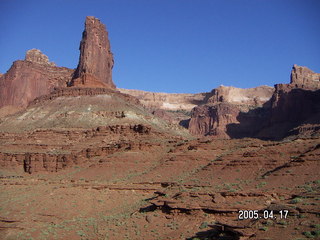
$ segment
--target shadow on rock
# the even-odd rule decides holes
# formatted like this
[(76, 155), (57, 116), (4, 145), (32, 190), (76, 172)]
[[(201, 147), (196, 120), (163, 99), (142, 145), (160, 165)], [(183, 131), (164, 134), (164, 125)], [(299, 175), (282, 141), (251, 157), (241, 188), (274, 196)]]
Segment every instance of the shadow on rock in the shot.
[(213, 227), (212, 229), (206, 231), (202, 231), (195, 234), (195, 236), (185, 239), (188, 240), (239, 240), (240, 238), (241, 237), (237, 234), (232, 232), (227, 231), (223, 231), (217, 227)]

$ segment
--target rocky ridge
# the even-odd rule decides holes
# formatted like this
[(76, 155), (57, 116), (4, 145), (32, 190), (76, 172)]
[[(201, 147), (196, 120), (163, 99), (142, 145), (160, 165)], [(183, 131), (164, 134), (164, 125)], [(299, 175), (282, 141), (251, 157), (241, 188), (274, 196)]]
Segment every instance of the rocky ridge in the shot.
[(319, 75), (307, 68), (294, 65), (291, 74), (291, 80), (290, 84), (276, 84), (274, 89), (269, 87), (263, 87), (252, 89), (237, 89), (229, 87), (221, 87), (212, 91), (207, 96), (206, 104), (193, 108), (189, 125), (189, 129), (192, 134), (199, 135), (208, 135), (225, 138), (257, 137), (271, 139), (281, 139), (296, 131), (290, 131), (303, 123), (315, 124), (315, 131), (320, 118), (319, 111), (320, 99), (319, 90), (320, 86)]
[(267, 86), (261, 86), (253, 88), (244, 89), (240, 88), (224, 86), (221, 86), (212, 90), (210, 93), (206, 94), (204, 101), (206, 104), (211, 103), (227, 102), (228, 103), (240, 105), (248, 105), (257, 107), (261, 106), (270, 99), (274, 91), (274, 88)]
[(135, 90), (118, 88), (121, 93), (125, 93), (133, 96), (139, 99), (140, 102), (146, 107), (150, 109), (159, 109), (173, 111), (177, 111), (181, 110), (190, 111), (196, 106), (202, 103), (205, 97), (206, 93), (189, 94), (181, 93), (165, 93), (151, 92), (139, 90)]

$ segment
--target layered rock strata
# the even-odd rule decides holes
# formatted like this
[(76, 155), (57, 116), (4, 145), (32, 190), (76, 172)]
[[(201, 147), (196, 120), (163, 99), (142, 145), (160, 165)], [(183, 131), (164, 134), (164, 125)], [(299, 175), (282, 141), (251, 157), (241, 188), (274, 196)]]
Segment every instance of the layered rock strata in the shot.
[(55, 67), (54, 64), (49, 61), (48, 57), (40, 52), (40, 50), (33, 49), (28, 51), (24, 60), (15, 61), (8, 71), (0, 77), (0, 107), (9, 105), (22, 107), (26, 107), (28, 103), (37, 97), (47, 94), (52, 91), (54, 87), (60, 87), (65, 86), (71, 79), (73, 71), (74, 70), (63, 67)]
[[(146, 138), (153, 134), (150, 127), (139, 124), (135, 124), (125, 126), (121, 125), (109, 126), (103, 126), (92, 129), (75, 131), (65, 130), (55, 131), (57, 130), (40, 130), (20, 135), (18, 141), (16, 135), (8, 133), (0, 133), (0, 139), (12, 144), (6, 147), (0, 145), (0, 167), (7, 168), (23, 167), (24, 171), (28, 173), (32, 173), (41, 171), (56, 172), (75, 165), (79, 165), (88, 162), (96, 157), (102, 158), (112, 153), (131, 150), (142, 150), (146, 148), (150, 148), (146, 142)], [(119, 136), (124, 134), (128, 136), (126, 140), (119, 140)], [(108, 143), (105, 142), (105, 138), (109, 139)]]
[[(258, 136), (266, 138), (282, 138), (290, 134), (296, 133), (296, 131), (292, 130), (302, 124), (306, 124), (310, 130), (311, 125), (320, 125), (320, 74), (314, 72), (306, 67), (294, 65), (291, 72), (291, 79), (290, 84), (275, 84), (275, 91), (271, 99), (271, 113), (266, 127), (262, 129)], [(305, 129), (302, 125), (300, 129)], [(315, 132), (318, 128), (314, 128)]]
[(202, 103), (206, 95), (206, 93), (189, 94), (185, 93), (169, 93), (151, 92), (139, 90), (135, 90), (118, 88), (118, 90), (122, 93), (128, 94), (133, 96), (139, 99), (142, 104), (146, 107), (150, 109), (157, 109), (173, 111), (177, 111), (181, 110), (190, 111), (196, 106)]
[(191, 117), (188, 128), (190, 132), (195, 135), (210, 135), (224, 138), (228, 138), (249, 136), (253, 136), (262, 123), (262, 118), (268, 113), (264, 110), (263, 105), (268, 105), (268, 101), (271, 97), (273, 93), (273, 87), (263, 86), (255, 88), (245, 89), (221, 86), (218, 88), (213, 90), (209, 93), (207, 93), (204, 100), (205, 104), (195, 107), (191, 113)]
[(221, 86), (213, 90), (207, 94), (204, 100), (205, 103), (214, 103), (225, 102), (240, 105), (261, 106), (270, 99), (274, 91), (274, 88), (267, 86), (263, 86), (252, 88), (245, 89), (225, 86)]
[[(316, 134), (320, 121), (320, 81), (319, 74), (314, 72), (307, 68), (294, 65), (291, 74), (291, 80), (290, 84), (276, 84), (274, 89), (265, 86), (253, 89), (238, 89), (230, 87), (220, 87), (208, 93), (204, 101), (206, 104), (193, 108), (188, 130), (193, 134), (198, 135), (211, 135), (224, 138), (255, 137), (266, 139), (281, 139), (291, 134), (303, 132), (303, 133)], [(307, 127), (302, 127), (296, 128), (301, 124), (306, 124)]]
[(295, 64), (294, 65), (291, 72), (291, 78), (290, 85), (294, 85), (297, 87), (303, 88), (306, 89), (319, 89), (320, 87), (320, 73), (316, 73), (311, 70), (308, 68), (303, 66), (299, 66)]

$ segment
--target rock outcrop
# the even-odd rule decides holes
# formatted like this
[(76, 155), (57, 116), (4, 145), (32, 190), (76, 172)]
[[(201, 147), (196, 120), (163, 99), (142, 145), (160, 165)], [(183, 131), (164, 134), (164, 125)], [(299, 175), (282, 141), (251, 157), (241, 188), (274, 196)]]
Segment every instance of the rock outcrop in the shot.
[(188, 127), (191, 111), (195, 107), (199, 105), (204, 103), (204, 99), (208, 93), (198, 93), (194, 94), (182, 93), (171, 93), (151, 92), (139, 90), (135, 90), (118, 88), (121, 93), (128, 94), (137, 98), (151, 113), (160, 118), (170, 123), (178, 124), (186, 128)]
[(37, 49), (30, 49), (32, 50), (28, 50), (25, 57), (25, 61), (27, 61), (44, 65), (53, 66), (55, 66), (55, 63), (49, 61), (49, 58), (39, 50)]
[(314, 72), (306, 67), (294, 65), (291, 74), (291, 79), (290, 84), (276, 84), (274, 93), (271, 100), (271, 114), (268, 120), (268, 125), (263, 129), (261, 131), (258, 136), (265, 138), (282, 138), (287, 136), (290, 132), (295, 133), (291, 130), (302, 124), (320, 124), (320, 74)]
[(261, 86), (253, 88), (244, 89), (240, 88), (223, 86), (221, 86), (215, 89), (214, 89), (209, 93), (206, 96), (204, 100), (205, 103), (215, 103), (224, 102), (241, 105), (261, 106), (270, 99), (274, 91), (274, 88), (267, 86)]
[(62, 67), (56, 67), (54, 63), (49, 61), (49, 58), (38, 49), (32, 49), (26, 52), (25, 60), (16, 60), (6, 74), (0, 75), (0, 108), (6, 106), (25, 107), (36, 98), (50, 93), (55, 88), (71, 86), (90, 88), (105, 88), (116, 89), (112, 79), (113, 55), (111, 52), (108, 38), (108, 34), (104, 25), (97, 19), (93, 17), (86, 17), (85, 28), (80, 45), (80, 59), (76, 71)]
[[(224, 138), (256, 137), (266, 139), (282, 139), (290, 134), (294, 134), (301, 131), (311, 133), (317, 130), (320, 123), (320, 74), (314, 72), (306, 67), (301, 67), (294, 64), (291, 74), (291, 79), (290, 84), (276, 84), (274, 88), (263, 86), (258, 88), (248, 89), (240, 89), (229, 87), (220, 87), (209, 92), (203, 101), (207, 104), (193, 108), (188, 130), (193, 134), (198, 135), (211, 135)], [(307, 127), (299, 126), (305, 123)]]
[(189, 130), (191, 134), (198, 135), (216, 135), (220, 137), (228, 137), (226, 132), (226, 128), (227, 124), (234, 123), (238, 123), (237, 118), (240, 110), (234, 105), (226, 103), (219, 104), (213, 105), (208, 105), (208, 104), (196, 107), (193, 109), (189, 126)]
[(309, 89), (319, 89), (320, 87), (320, 73), (316, 73), (309, 69), (309, 68), (302, 66), (297, 66), (295, 63), (294, 65), (291, 72), (291, 78), (290, 85), (293, 85), (300, 88)]
[(82, 39), (80, 43), (80, 56), (78, 65), (71, 82), (70, 81), (70, 86), (75, 86), (79, 87), (83, 86), (88, 87), (105, 87), (114, 89), (115, 86), (112, 80), (112, 70), (114, 62), (112, 53), (110, 47), (110, 43), (108, 37), (108, 33), (104, 24), (101, 23), (100, 20), (94, 17), (87, 17), (85, 23), (85, 29), (82, 35)]
[(54, 64), (49, 61), (48, 57), (40, 52), (40, 50), (33, 49), (28, 51), (24, 60), (15, 61), (8, 71), (0, 77), (0, 107), (9, 105), (23, 107), (27, 106), (30, 101), (42, 95), (47, 94), (52, 91), (54, 87), (59, 87), (66, 86), (67, 82), (69, 82), (72, 76), (73, 70), (66, 68), (53, 66)]
[(122, 93), (128, 94), (133, 96), (139, 99), (142, 104), (146, 107), (150, 109), (157, 109), (175, 111), (183, 110), (186, 111), (190, 111), (196, 106), (203, 103), (204, 98), (207, 93), (188, 94), (186, 93), (169, 93), (151, 92), (139, 90), (135, 90), (118, 88), (118, 90)]
[(192, 111), (188, 129), (193, 135), (210, 135), (222, 138), (249, 137), (253, 136), (259, 129), (263, 122), (263, 117), (268, 113), (264, 106), (268, 106), (268, 101), (272, 95), (274, 90), (272, 87), (264, 86), (255, 88), (245, 89), (221, 86), (218, 88), (213, 90), (209, 93), (207, 93), (204, 100), (205, 104), (195, 107)]
[[(0, 167), (4, 168), (17, 167), (23, 166), (25, 172), (32, 173), (42, 171), (57, 172), (70, 166), (82, 164), (91, 160), (95, 157), (105, 157), (112, 153), (131, 149), (140, 150), (149, 146), (145, 143), (138, 142), (137, 139), (141, 140), (152, 136), (151, 128), (141, 124), (135, 124), (131, 125), (102, 126), (92, 129), (74, 131), (70, 130), (41, 130), (20, 134), (18, 139), (24, 139), (18, 143), (20, 151), (15, 148), (14, 144), (7, 148), (0, 146)], [(0, 133), (0, 141), (13, 142), (17, 135), (6, 133)], [(30, 144), (35, 138), (38, 141), (45, 140), (47, 144), (43, 144), (34, 148), (34, 144)], [(92, 145), (88, 144), (84, 149), (82, 139), (86, 140), (83, 143), (93, 142), (98, 139), (101, 140)], [(126, 134), (127, 140), (119, 140), (119, 136)], [(101, 141), (105, 137), (112, 141), (106, 143)], [(57, 145), (59, 145), (59, 149), (56, 149)], [(68, 144), (64, 144), (67, 140)]]

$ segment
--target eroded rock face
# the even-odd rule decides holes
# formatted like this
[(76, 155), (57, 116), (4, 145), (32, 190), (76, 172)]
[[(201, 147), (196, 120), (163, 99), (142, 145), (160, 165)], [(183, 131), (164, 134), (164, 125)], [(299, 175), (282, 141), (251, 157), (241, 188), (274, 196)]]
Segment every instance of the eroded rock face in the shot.
[(190, 111), (196, 106), (203, 102), (204, 96), (205, 98), (206, 93), (189, 94), (187, 93), (169, 93), (151, 92), (139, 90), (135, 90), (118, 88), (118, 90), (122, 93), (128, 94), (133, 96), (139, 99), (142, 104), (146, 107), (152, 109), (159, 109), (164, 110), (177, 111), (181, 110)]
[(170, 123), (179, 125), (188, 128), (189, 121), (191, 112), (192, 109), (202, 103), (207, 93), (198, 93), (194, 94), (184, 93), (172, 93), (150, 92), (146, 91), (117, 88), (121, 93), (127, 94), (135, 97), (154, 115)]
[(112, 70), (114, 62), (112, 53), (110, 47), (110, 43), (108, 37), (108, 33), (104, 24), (101, 23), (100, 20), (94, 17), (87, 17), (85, 23), (85, 29), (82, 35), (82, 39), (80, 43), (80, 56), (78, 66), (70, 83), (71, 86), (75, 86), (82, 87), (80, 86), (90, 87), (105, 87), (114, 89), (115, 86), (112, 80)]
[(32, 50), (28, 50), (25, 57), (25, 61), (27, 61), (44, 65), (53, 66), (55, 66), (55, 63), (49, 61), (49, 58), (39, 50), (37, 49), (30, 49)]
[(263, 123), (263, 117), (268, 114), (264, 106), (268, 106), (268, 99), (269, 101), (274, 91), (273, 87), (263, 86), (255, 88), (245, 89), (221, 86), (218, 88), (213, 90), (209, 93), (207, 93), (204, 100), (205, 104), (200, 106), (195, 107), (192, 111), (189, 127), (189, 132), (195, 135), (210, 135), (224, 138), (243, 137), (245, 136), (250, 137), (255, 134)]
[(6, 74), (0, 75), (0, 107), (9, 105), (23, 107), (27, 106), (29, 102), (40, 96), (48, 94), (56, 87), (67, 87), (67, 85), (82, 87), (107, 88), (115, 89), (115, 86), (112, 81), (113, 56), (110, 49), (110, 44), (108, 38), (108, 34), (104, 25), (97, 19), (93, 17), (86, 17), (85, 30), (80, 45), (80, 58), (78, 66), (75, 72), (71, 69), (60, 67), (55, 67), (54, 63), (49, 61), (49, 58), (38, 49), (32, 49), (26, 52), (25, 60), (15, 61)]
[(226, 138), (250, 135), (257, 131), (257, 127), (262, 122), (257, 123), (253, 122), (258, 119), (261, 120), (261, 115), (266, 115), (266, 111), (254, 111), (251, 109), (261, 108), (268, 103), (275, 89), (268, 86), (262, 86), (254, 88), (245, 89), (221, 86), (207, 93), (189, 94), (158, 93), (135, 90), (119, 89), (120, 92), (129, 94), (138, 98), (143, 105), (152, 110), (153, 114), (171, 123), (176, 123), (189, 129), (190, 133), (197, 135), (212, 135)]
[(189, 125), (189, 130), (191, 134), (198, 135), (209, 135), (217, 137), (226, 139), (233, 138), (254, 137), (265, 123), (266, 118), (269, 114), (268, 108), (259, 107), (257, 108), (251, 108), (248, 106), (242, 106), (230, 103), (223, 102), (225, 103), (210, 104), (206, 104), (201, 106), (195, 107), (192, 111), (191, 119)]
[(189, 130), (191, 134), (198, 135), (214, 135), (228, 138), (226, 131), (226, 125), (232, 123), (238, 123), (237, 118), (240, 110), (235, 106), (231, 104), (225, 103), (222, 103), (214, 105), (204, 105), (195, 107), (192, 111), (191, 119), (189, 125)]
[(74, 70), (62, 67), (56, 67), (51, 63), (49, 62), (48, 57), (43, 54), (38, 50), (32, 49), (27, 52), (25, 60), (16, 60), (8, 71), (0, 77), (0, 107), (9, 105), (23, 107), (27, 106), (29, 102), (38, 97), (47, 94), (52, 91), (54, 87), (60, 87), (65, 86), (70, 81)]
[[(16, 153), (5, 150), (3, 146), (0, 146), (0, 167), (12, 167), (23, 166), (25, 172), (32, 173), (41, 171), (56, 172), (74, 165), (78, 165), (98, 156), (106, 156), (117, 151), (129, 150), (133, 149), (140, 150), (147, 146), (142, 143), (138, 143), (136, 140), (140, 138), (148, 137), (153, 134), (150, 127), (140, 124), (134, 124), (130, 125), (122, 125), (102, 126), (92, 129), (80, 130), (76, 131), (62, 130), (57, 131), (53, 130), (39, 130), (29, 133), (20, 134), (20, 139), (24, 139), (19, 147), (24, 150), (21, 152), (16, 152)], [(60, 146), (59, 150), (55, 149), (46, 148), (46, 152), (33, 150), (27, 150), (26, 146), (33, 138), (40, 139), (45, 139), (53, 144), (62, 143), (61, 139), (69, 141), (67, 150)], [(96, 142), (94, 147), (81, 148), (77, 142), (81, 139), (85, 138), (87, 142), (91, 140), (100, 138), (104, 136), (109, 138), (107, 139), (113, 139), (107, 144), (98, 141), (103, 144), (98, 146)], [(8, 142), (12, 141), (14, 135), (5, 133), (0, 133), (0, 139)], [(119, 136), (125, 134), (129, 139), (118, 141)]]
[(291, 85), (295, 84), (298, 87), (309, 89), (313, 88), (314, 89), (319, 89), (320, 87), (320, 73), (316, 73), (311, 70), (308, 68), (303, 66), (299, 66), (295, 64), (294, 65), (291, 72), (291, 79), (290, 83)]
[[(267, 87), (263, 86), (258, 88), (248, 89), (240, 89), (229, 87), (220, 87), (209, 92), (204, 101), (206, 105), (195, 107), (192, 112), (192, 116), (189, 125), (189, 130), (192, 134), (199, 135), (210, 135), (227, 138), (250, 137), (256, 137), (266, 139), (281, 139), (291, 134), (295, 134), (299, 130), (293, 130), (301, 124), (306, 124), (309, 132), (320, 124), (320, 75), (305, 67), (294, 65), (291, 74), (291, 80), (290, 84), (276, 84), (274, 88)], [(303, 126), (298, 129), (305, 129)]]
[(262, 131), (258, 135), (266, 138), (281, 138), (286, 137), (289, 131), (294, 132), (292, 129), (297, 127), (301, 124), (320, 124), (320, 75), (305, 67), (294, 65), (291, 74), (291, 79), (290, 84), (276, 84), (274, 93), (271, 100), (271, 114), (266, 128), (261, 130)]
[(253, 88), (244, 89), (240, 88), (223, 86), (221, 86), (215, 89), (208, 93), (204, 101), (207, 103), (211, 103), (226, 102), (234, 104), (250, 105), (255, 106), (260, 106), (270, 99), (274, 91), (274, 87), (265, 86), (261, 86)]

